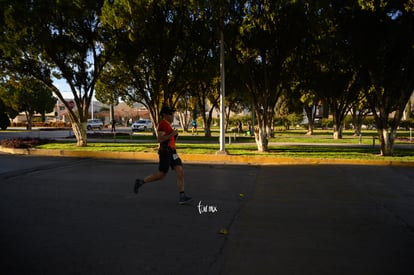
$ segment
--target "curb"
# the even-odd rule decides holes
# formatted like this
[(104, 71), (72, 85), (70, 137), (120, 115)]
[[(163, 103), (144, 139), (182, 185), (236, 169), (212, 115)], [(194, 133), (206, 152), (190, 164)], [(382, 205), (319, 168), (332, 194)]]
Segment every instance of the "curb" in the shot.
[[(190, 163), (206, 164), (259, 165), (362, 165), (385, 166), (403, 166), (414, 167), (414, 162), (406, 161), (374, 160), (362, 160), (340, 159), (310, 158), (269, 157), (265, 156), (251, 156), (229, 155), (197, 154), (180, 154), (180, 158), (185, 162)], [(91, 158), (114, 159), (121, 159), (154, 162), (158, 161), (158, 153), (128, 152), (101, 152), (79, 151), (52, 150), (28, 148), (29, 149), (6, 148), (0, 147), (0, 151), (11, 154), (20, 155), (46, 156), (59, 157), (72, 157)]]

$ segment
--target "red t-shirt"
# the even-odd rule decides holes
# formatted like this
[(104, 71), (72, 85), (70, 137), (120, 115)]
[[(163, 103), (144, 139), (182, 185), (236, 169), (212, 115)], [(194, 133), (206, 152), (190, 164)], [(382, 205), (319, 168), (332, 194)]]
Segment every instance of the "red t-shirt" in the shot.
[[(170, 123), (163, 119), (159, 124), (157, 130), (165, 133), (165, 135), (170, 135), (173, 130), (170, 124)], [(171, 149), (176, 149), (175, 137), (173, 136), (172, 135), (168, 141), (168, 147), (173, 148)]]

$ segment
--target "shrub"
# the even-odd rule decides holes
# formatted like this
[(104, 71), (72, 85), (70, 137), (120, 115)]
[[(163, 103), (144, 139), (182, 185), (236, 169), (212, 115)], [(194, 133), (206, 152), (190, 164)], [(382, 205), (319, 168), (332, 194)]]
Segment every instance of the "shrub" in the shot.
[(324, 118), (323, 120), (322, 118), (321, 125), (323, 129), (329, 129), (333, 128), (333, 119), (331, 118)]
[(1, 141), (1, 146), (7, 148), (30, 148), (34, 147), (38, 145), (45, 144), (50, 142), (52, 141), (48, 139), (32, 138), (14, 138), (12, 139), (5, 139)]
[(377, 128), (376, 123), (374, 117), (370, 116), (366, 117), (363, 121), (363, 124), (366, 125), (367, 129), (375, 129)]
[(399, 126), (402, 128), (407, 129), (405, 130), (409, 130), (409, 129), (414, 127), (414, 119), (412, 118), (409, 119), (404, 121), (401, 121)]

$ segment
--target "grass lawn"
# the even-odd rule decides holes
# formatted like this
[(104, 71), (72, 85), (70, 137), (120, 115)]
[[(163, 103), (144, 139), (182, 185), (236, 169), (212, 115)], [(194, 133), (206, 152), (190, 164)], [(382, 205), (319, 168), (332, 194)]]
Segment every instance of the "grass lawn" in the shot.
[[(233, 133), (227, 134), (226, 141), (226, 150), (232, 155), (244, 155), (274, 157), (313, 158), (336, 159), (373, 160), (404, 161), (414, 161), (414, 143), (410, 143), (409, 136), (409, 132), (401, 132), (397, 137), (396, 144), (402, 144), (407, 145), (403, 148), (394, 148), (394, 157), (385, 157), (379, 156), (378, 140), (375, 141), (376, 146), (372, 146), (373, 140), (372, 136), (376, 136), (376, 131), (367, 131), (363, 133), (362, 138), (353, 136), (353, 131), (344, 131), (343, 139), (337, 140), (333, 140), (331, 131), (316, 130), (314, 136), (305, 136), (306, 130), (292, 130), (288, 131), (280, 131), (275, 133), (275, 137), (270, 139), (269, 152), (259, 153), (253, 137), (237, 136), (235, 141), (233, 137), (229, 145), (228, 136), (234, 137)], [(42, 149), (70, 150), (89, 151), (130, 152), (157, 152), (157, 144), (155, 139), (151, 133), (139, 133), (131, 136), (117, 136), (105, 141), (97, 139), (89, 142), (87, 147), (77, 147), (73, 141), (63, 142), (54, 142), (36, 147)], [(213, 137), (206, 138), (199, 133), (198, 137), (190, 134), (181, 134), (177, 142), (178, 151), (181, 153), (192, 154), (214, 154), (219, 150), (218, 133), (213, 131)]]
[[(310, 136), (306, 136), (306, 130), (290, 130), (286, 131), (276, 131), (273, 138), (269, 138), (269, 142), (282, 142), (305, 143), (350, 144), (359, 144), (372, 145), (373, 141), (373, 137), (375, 137), (375, 143), (378, 144), (377, 136), (378, 136), (377, 132), (372, 130), (364, 131), (361, 136), (354, 136), (354, 132), (350, 130), (344, 131), (342, 139), (337, 140), (333, 140), (332, 130), (315, 130), (314, 135)], [(212, 137), (204, 137), (202, 132), (200, 130), (198, 135), (193, 136), (189, 133), (181, 133), (179, 137), (180, 142), (190, 141), (207, 142), (218, 142), (219, 134), (218, 129), (212, 129)], [(116, 139), (123, 139), (144, 140), (153, 141), (155, 140), (151, 133), (146, 132), (146, 133), (139, 132), (131, 136), (116, 137)], [(237, 142), (244, 143), (255, 143), (254, 137), (239, 135), (232, 133), (226, 133), (226, 141), (228, 144), (228, 138), (232, 136), (232, 142), (235, 135)], [(399, 131), (397, 134), (396, 144), (410, 144), (410, 135), (409, 131)], [(414, 143), (414, 132), (413, 134), (413, 145)]]

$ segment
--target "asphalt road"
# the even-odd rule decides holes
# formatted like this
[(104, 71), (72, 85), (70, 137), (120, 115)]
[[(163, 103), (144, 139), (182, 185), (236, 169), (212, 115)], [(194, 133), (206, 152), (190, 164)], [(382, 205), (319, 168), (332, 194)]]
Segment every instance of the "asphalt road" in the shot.
[(144, 186), (136, 196), (132, 191), (135, 178), (155, 171), (157, 164), (138, 161), (40, 157), (0, 154), (0, 254), (2, 274), (251, 274), (414, 274), (414, 169), (410, 167), (313, 165), (293, 166), (207, 165), (185, 164), (187, 194), (194, 197), (194, 204), (180, 207), (173, 172), (163, 181)]

